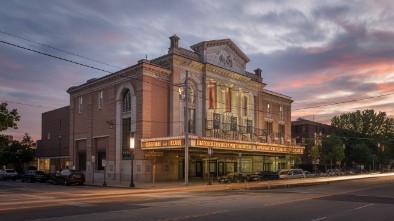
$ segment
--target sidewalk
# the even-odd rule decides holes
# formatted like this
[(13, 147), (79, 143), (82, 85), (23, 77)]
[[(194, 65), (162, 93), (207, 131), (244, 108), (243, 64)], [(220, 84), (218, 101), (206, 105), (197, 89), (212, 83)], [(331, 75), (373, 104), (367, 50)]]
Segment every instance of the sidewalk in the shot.
[(342, 176), (334, 176), (296, 179), (280, 180), (260, 181), (256, 182), (234, 183), (227, 184), (223, 183), (218, 183), (216, 178), (211, 185), (207, 185), (207, 181), (203, 179), (190, 178), (188, 185), (185, 185), (183, 180), (149, 183), (134, 182), (135, 187), (130, 187), (130, 181), (128, 180), (122, 181), (106, 180), (106, 186), (103, 185), (103, 179), (94, 181), (94, 183), (90, 182), (85, 182), (85, 185), (90, 186), (103, 187), (110, 187), (145, 190), (172, 190), (170, 189), (179, 190), (219, 190), (242, 189), (260, 189), (283, 188), (323, 184), (335, 182), (371, 178), (377, 177), (394, 176), (394, 172), (389, 173), (381, 173), (362, 174)]

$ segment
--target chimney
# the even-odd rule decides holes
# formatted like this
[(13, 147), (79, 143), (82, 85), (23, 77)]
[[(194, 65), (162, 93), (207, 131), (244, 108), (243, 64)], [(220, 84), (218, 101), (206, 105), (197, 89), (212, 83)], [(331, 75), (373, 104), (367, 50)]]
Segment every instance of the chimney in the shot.
[(178, 48), (178, 42), (180, 38), (174, 34), (173, 36), (169, 37), (170, 41), (171, 44), (170, 49), (177, 48)]
[(261, 78), (262, 70), (259, 68), (258, 68), (254, 70), (255, 74), (256, 75)]

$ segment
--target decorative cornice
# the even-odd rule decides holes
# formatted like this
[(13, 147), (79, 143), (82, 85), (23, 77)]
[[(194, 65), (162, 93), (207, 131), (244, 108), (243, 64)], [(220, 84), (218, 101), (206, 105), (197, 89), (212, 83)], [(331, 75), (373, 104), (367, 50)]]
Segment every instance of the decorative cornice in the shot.
[(223, 77), (227, 78), (227, 81), (238, 82), (242, 82), (242, 83), (258, 89), (261, 90), (264, 88), (265, 84), (264, 84), (260, 82), (252, 81), (253, 80), (249, 77), (239, 74), (235, 72), (230, 71), (226, 69), (218, 67), (214, 65), (208, 64), (206, 64), (206, 67), (207, 73), (210, 72)]
[(98, 79), (93, 80), (79, 86), (72, 87), (67, 90), (68, 93), (73, 96), (78, 96), (82, 94), (89, 93), (95, 90), (118, 84), (118, 83), (145, 75), (151, 76), (156, 78), (168, 81), (172, 72), (171, 70), (165, 69), (161, 67), (154, 64), (150, 64), (149, 62), (142, 62), (130, 67)]

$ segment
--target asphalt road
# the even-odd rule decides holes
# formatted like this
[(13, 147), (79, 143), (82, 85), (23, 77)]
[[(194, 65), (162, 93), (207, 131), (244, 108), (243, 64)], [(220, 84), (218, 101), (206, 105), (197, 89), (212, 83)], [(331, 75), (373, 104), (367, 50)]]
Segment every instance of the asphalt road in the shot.
[(169, 220), (212, 220), (217, 221), (224, 220), (228, 221), (237, 220), (334, 220), (394, 220), (394, 176), (345, 181), (334, 183), (300, 187), (258, 190), (217, 190), (213, 191), (157, 190), (142, 190), (106, 187), (78, 186), (61, 186), (38, 183), (23, 183), (16, 181), (0, 181), (0, 220), (4, 221), (35, 220), (70, 220), (74, 221), (85, 220), (93, 221), (100, 220), (126, 220), (130, 221)]

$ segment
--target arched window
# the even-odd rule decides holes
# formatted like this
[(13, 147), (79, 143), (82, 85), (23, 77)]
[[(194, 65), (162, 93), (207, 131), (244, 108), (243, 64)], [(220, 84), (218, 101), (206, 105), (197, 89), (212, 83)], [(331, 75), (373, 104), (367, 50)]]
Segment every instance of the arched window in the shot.
[(189, 87), (189, 93), (188, 102), (190, 103), (194, 103), (195, 101), (195, 95), (194, 88), (190, 86)]
[(124, 93), (123, 98), (123, 112), (130, 112), (131, 110), (131, 94), (129, 90), (128, 90)]

